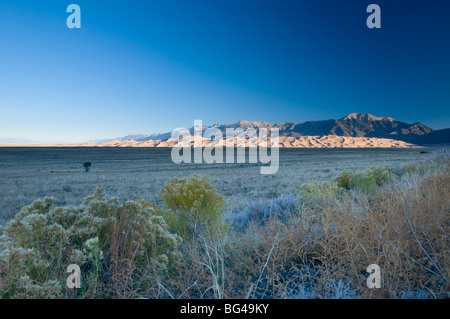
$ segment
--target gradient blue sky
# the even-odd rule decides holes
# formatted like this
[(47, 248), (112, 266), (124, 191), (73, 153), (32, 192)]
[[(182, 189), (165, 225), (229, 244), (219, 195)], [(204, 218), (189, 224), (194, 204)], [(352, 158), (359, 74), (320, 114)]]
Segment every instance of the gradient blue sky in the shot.
[[(99, 1), (95, 0), (0, 0), (0, 138), (13, 137), (44, 141), (78, 142), (92, 139), (117, 137), (133, 133), (167, 132), (177, 127), (191, 127), (195, 119), (202, 119), (204, 124), (231, 123), (240, 120), (264, 121), (273, 123), (340, 118), (352, 112), (365, 112), (380, 116), (388, 116), (407, 122), (421, 122), (436, 129), (450, 127), (450, 0), (370, 0), (251, 1), (247, 0), (160, 0)], [(371, 3), (380, 4), (382, 12), (382, 29), (368, 29), (366, 25), (366, 8)], [(82, 29), (68, 29), (66, 7), (72, 3), (79, 4), (82, 12)]]

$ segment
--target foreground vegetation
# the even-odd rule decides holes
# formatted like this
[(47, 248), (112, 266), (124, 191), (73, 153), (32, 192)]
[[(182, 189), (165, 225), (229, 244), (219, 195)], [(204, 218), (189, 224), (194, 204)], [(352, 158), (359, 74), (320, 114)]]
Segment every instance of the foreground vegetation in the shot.
[[(278, 195), (263, 201), (249, 202), (238, 209), (225, 212), (223, 197), (206, 177), (173, 178), (160, 191), (161, 203), (142, 199), (125, 201), (109, 197), (99, 188), (79, 206), (54, 207), (54, 198), (38, 200), (23, 209), (4, 227), (0, 228), (0, 297), (5, 298), (308, 298), (449, 298), (450, 259), (450, 156), (444, 152), (436, 152), (428, 161), (399, 167), (377, 166), (360, 173), (344, 170), (333, 181), (311, 181), (298, 186), (298, 195)], [(68, 264), (79, 264), (83, 278), (81, 288), (73, 290), (66, 287)], [(365, 271), (370, 264), (378, 264), (381, 269), (381, 289), (368, 289), (366, 281), (369, 274)]]

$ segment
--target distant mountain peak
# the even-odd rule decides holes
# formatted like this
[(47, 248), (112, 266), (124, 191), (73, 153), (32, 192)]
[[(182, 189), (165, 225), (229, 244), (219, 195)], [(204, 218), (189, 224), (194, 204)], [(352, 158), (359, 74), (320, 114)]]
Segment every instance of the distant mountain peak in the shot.
[(251, 128), (251, 127), (255, 128), (270, 127), (271, 125), (271, 124), (261, 121), (254, 121), (242, 120), (237, 122), (236, 122), (233, 124), (232, 125), (244, 128)]
[(235, 123), (237, 125), (243, 126), (247, 126), (251, 125), (251, 122), (246, 120), (241, 120)]
[(344, 120), (352, 120), (369, 121), (367, 122), (376, 121), (380, 121), (385, 120), (394, 121), (394, 119), (389, 117), (377, 117), (368, 113), (352, 113), (341, 119)]

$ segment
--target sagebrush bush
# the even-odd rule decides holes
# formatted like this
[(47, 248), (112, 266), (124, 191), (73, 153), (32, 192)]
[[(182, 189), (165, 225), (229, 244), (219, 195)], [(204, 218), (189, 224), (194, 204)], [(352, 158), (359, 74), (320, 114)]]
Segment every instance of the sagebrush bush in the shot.
[(252, 222), (256, 223), (260, 226), (264, 225), (270, 218), (277, 218), (283, 221), (286, 220), (286, 217), (296, 212), (296, 196), (288, 194), (290, 195), (281, 195), (276, 198), (269, 199), (261, 201), (252, 201), (248, 203), (240, 209), (235, 211), (226, 213), (226, 220), (230, 222), (231, 226), (236, 230), (243, 230)]
[(216, 188), (210, 182), (207, 176), (201, 177), (194, 174), (191, 177), (182, 179), (174, 178), (168, 181), (166, 185), (160, 190), (160, 195), (169, 211), (167, 212), (166, 219), (172, 230), (181, 236), (184, 240), (191, 240), (196, 237), (201, 236), (211, 236), (220, 233), (219, 229), (223, 229), (225, 226), (223, 215), (224, 207), (224, 200)]
[(167, 224), (161, 216), (157, 216), (151, 208), (146, 208), (136, 201), (127, 201), (122, 203), (116, 198), (107, 199), (103, 191), (97, 189), (93, 195), (86, 198), (81, 206), (53, 208), (54, 198), (39, 200), (24, 208), (2, 230), (0, 240), (1, 251), (0, 260), (0, 297), (39, 298), (65, 296), (66, 271), (68, 264), (76, 264), (81, 267), (83, 284), (79, 297), (118, 297), (131, 296), (138, 293), (149, 293), (157, 276), (163, 276), (180, 257), (176, 249), (182, 239), (169, 232)]
[(432, 152), (432, 155), (431, 162), (437, 165), (442, 167), (446, 167), (450, 166), (450, 154), (448, 150), (449, 149), (439, 149), (441, 150), (436, 150)]

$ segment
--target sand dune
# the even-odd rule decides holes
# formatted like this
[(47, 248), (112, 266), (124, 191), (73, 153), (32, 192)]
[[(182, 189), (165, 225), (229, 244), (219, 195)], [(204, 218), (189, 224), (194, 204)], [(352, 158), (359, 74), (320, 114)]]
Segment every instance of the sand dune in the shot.
[[(327, 136), (311, 136), (291, 137), (283, 136), (279, 137), (279, 147), (282, 148), (410, 148), (421, 147), (414, 144), (391, 139), (359, 137), (353, 137), (329, 135)], [(174, 147), (179, 141), (171, 138), (165, 141), (159, 140), (151, 140), (140, 142), (133, 140), (120, 141), (116, 140), (97, 144), (93, 143), (73, 144), (48, 144), (26, 145), (0, 145), (0, 147), (91, 147)], [(234, 144), (232, 140), (228, 141), (238, 147), (246, 146), (251, 147), (263, 146), (255, 137), (248, 140), (234, 138)], [(219, 146), (226, 145), (226, 140), (210, 140), (202, 138), (202, 146)], [(193, 146), (193, 141), (191, 141), (190, 146)]]

